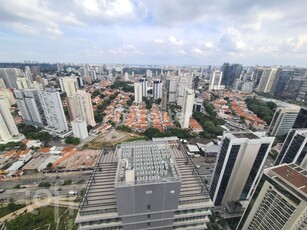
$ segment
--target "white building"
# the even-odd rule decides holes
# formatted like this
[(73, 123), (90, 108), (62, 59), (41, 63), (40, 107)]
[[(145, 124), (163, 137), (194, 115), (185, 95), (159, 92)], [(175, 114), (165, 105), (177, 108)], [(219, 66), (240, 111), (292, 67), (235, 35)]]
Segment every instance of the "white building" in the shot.
[(80, 138), (82, 140), (88, 137), (87, 125), (86, 124), (85, 120), (84, 120), (80, 118), (81, 119), (76, 119), (71, 122), (72, 128), (73, 133), (74, 137)]
[(125, 72), (124, 76), (124, 80), (127, 81), (129, 81), (129, 76), (128, 72)]
[(171, 103), (175, 103), (176, 101), (177, 89), (178, 77), (173, 77), (166, 81), (168, 81), (168, 88), (169, 100), (167, 100)]
[(31, 84), (27, 77), (17, 77), (16, 80), (17, 88), (20, 89), (27, 89), (31, 88)]
[(241, 93), (252, 93), (253, 91), (254, 86), (254, 82), (247, 81), (247, 82), (242, 83), (241, 88)]
[(277, 166), (271, 168), (265, 169), (260, 179), (249, 203), (237, 227), (237, 230), (249, 230), (253, 229), (262, 230), (300, 230), (307, 229), (307, 182), (307, 171), (302, 169), (294, 164), (285, 164)]
[(211, 198), (215, 205), (222, 205), (227, 207), (228, 202), (243, 200), (248, 200), (250, 197), (256, 182), (260, 174), (267, 156), (274, 141), (274, 137), (266, 137), (264, 132), (224, 132), (221, 147), (217, 158), (217, 162), (211, 184), (210, 193)]
[(190, 84), (190, 78), (188, 77), (180, 77), (180, 79), (177, 86), (177, 90), (176, 95), (177, 99), (176, 101), (177, 105), (182, 106), (182, 108), (184, 104), (184, 100), (186, 88), (189, 88)]
[(190, 89), (185, 89), (184, 100), (182, 108), (182, 118), (181, 127), (184, 128), (189, 128), (189, 123), (191, 115), (192, 116), (194, 100), (195, 95), (194, 90)]
[(76, 78), (72, 77), (62, 77), (64, 78), (59, 78), (59, 81), (61, 89), (62, 92), (66, 92), (67, 96), (70, 96), (77, 92), (78, 87), (78, 83)]
[(13, 118), (10, 111), (10, 107), (7, 101), (8, 100), (1, 99), (0, 97), (0, 142), (5, 143), (11, 140), (13, 137), (18, 135), (19, 133)]
[(0, 89), (0, 98), (4, 98), (8, 101), (10, 105), (12, 105), (16, 103), (16, 101), (13, 94), (11, 90), (7, 89)]
[(91, 97), (90, 93), (89, 93), (84, 90), (78, 90), (78, 91), (70, 96), (67, 97), (67, 105), (70, 118), (71, 122), (72, 121), (78, 118), (82, 118), (86, 123), (87, 125), (91, 125), (93, 128), (96, 124), (91, 101)]
[(134, 82), (134, 102), (138, 103), (142, 102), (142, 84), (140, 82), (136, 82), (135, 84)]
[(261, 76), (261, 78), (258, 87), (257, 91), (266, 93), (271, 91), (272, 87), (276, 77), (278, 69), (276, 68), (265, 68)]
[(221, 86), (221, 82), (223, 74), (223, 72), (218, 70), (214, 70), (212, 74), (210, 80), (209, 91), (216, 90), (221, 90), (223, 87), (223, 89), (226, 88)]
[(298, 114), (300, 110), (300, 106), (292, 106), (288, 107), (278, 107), (275, 112), (268, 130), (268, 135), (278, 137), (276, 136), (281, 136), (288, 133), (289, 131), (293, 126)]
[(156, 100), (160, 98), (162, 98), (162, 81), (160, 80), (154, 80), (153, 83), (153, 96), (154, 100)]
[(7, 89), (8, 88), (17, 88), (16, 78), (20, 76), (24, 76), (23, 72), (19, 69), (15, 68), (0, 68), (0, 79), (1, 77), (4, 81)]
[(147, 78), (141, 78), (140, 81), (142, 89), (142, 97), (147, 97)]
[(14, 91), (16, 99), (17, 104), (22, 116), (25, 123), (25, 124), (30, 125), (37, 127), (43, 127), (46, 125), (46, 121), (44, 111), (42, 105), (42, 103), (38, 94), (38, 90), (34, 89), (24, 89), (22, 90), (16, 90)]
[(0, 89), (7, 89), (7, 87), (6, 86), (3, 78), (0, 78)]
[(52, 89), (48, 89), (44, 91), (40, 91), (38, 95), (39, 95), (42, 105), (46, 119), (48, 127), (44, 127), (51, 131), (55, 134), (64, 133), (68, 131), (68, 127), (63, 108), (60, 97), (59, 92), (51, 90)]

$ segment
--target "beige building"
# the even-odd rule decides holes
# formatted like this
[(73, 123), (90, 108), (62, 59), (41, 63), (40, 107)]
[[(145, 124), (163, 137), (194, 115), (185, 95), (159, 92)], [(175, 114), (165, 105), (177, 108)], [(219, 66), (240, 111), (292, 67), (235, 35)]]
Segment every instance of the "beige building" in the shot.
[(70, 118), (71, 122), (72, 121), (78, 118), (81, 118), (86, 121), (86, 124), (94, 127), (96, 124), (94, 117), (93, 109), (92, 106), (91, 101), (91, 97), (90, 93), (89, 93), (84, 90), (79, 90), (73, 94), (72, 95), (67, 97), (67, 105)]
[(77, 91), (78, 87), (78, 83), (76, 78), (72, 77), (62, 77), (64, 78), (59, 78), (59, 81), (61, 89), (62, 92), (66, 92), (67, 96), (72, 96)]
[(253, 194), (248, 206), (239, 223), (237, 230), (302, 230), (307, 229), (307, 171), (294, 164), (284, 164), (267, 169), (265, 169)]
[(10, 105), (16, 104), (16, 100), (15, 99), (12, 91), (8, 89), (0, 89), (0, 98), (4, 98), (8, 101)]
[(260, 83), (259, 81), (258, 90), (256, 91), (260, 92), (269, 93), (271, 90), (277, 74), (278, 70), (277, 68), (265, 68), (261, 76)]
[(1, 99), (0, 97), (0, 142), (2, 142), (4, 143), (8, 141), (14, 137), (12, 136), (15, 136), (19, 134), (18, 130), (12, 116), (10, 111), (10, 107), (7, 100), (5, 99)]

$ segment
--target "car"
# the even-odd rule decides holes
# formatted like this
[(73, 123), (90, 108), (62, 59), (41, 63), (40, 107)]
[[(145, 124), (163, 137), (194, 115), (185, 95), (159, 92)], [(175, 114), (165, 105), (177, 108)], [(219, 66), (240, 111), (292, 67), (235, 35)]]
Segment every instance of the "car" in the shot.
[(5, 191), (5, 189), (0, 189), (0, 193), (6, 192)]
[(37, 194), (36, 193), (35, 198), (42, 198), (42, 194)]
[(196, 165), (196, 168), (199, 169), (200, 167), (200, 165)]

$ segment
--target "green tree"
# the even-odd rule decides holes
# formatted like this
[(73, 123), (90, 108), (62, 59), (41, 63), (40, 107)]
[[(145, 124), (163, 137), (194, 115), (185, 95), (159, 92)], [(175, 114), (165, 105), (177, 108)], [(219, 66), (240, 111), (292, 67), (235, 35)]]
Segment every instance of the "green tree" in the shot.
[(67, 144), (71, 144), (76, 145), (80, 144), (80, 138), (74, 137), (68, 137), (65, 139), (65, 143)]

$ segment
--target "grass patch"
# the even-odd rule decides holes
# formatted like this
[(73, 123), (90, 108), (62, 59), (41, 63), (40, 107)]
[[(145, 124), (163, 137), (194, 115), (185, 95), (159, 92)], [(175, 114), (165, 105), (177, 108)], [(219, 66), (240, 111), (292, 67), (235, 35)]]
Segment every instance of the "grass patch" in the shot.
[(76, 183), (79, 184), (84, 184), (85, 182), (85, 180), (83, 179), (81, 180), (80, 180)]
[(63, 184), (64, 185), (71, 185), (72, 184), (72, 180), (65, 180)]
[[(6, 226), (8, 230), (21, 230), (28, 229), (33, 229), (37, 228), (42, 229), (46, 229), (46, 225), (50, 224), (50, 229), (52, 230), (56, 229), (56, 221), (54, 213), (55, 210), (53, 206), (46, 206), (48, 207), (43, 207), (38, 209), (32, 213), (27, 213), (18, 217), (10, 222), (6, 223)], [(59, 208), (59, 215), (63, 214), (63, 212), (67, 209), (65, 208)]]
[(0, 207), (0, 218), (5, 216), (9, 214), (26, 206), (27, 205), (21, 204), (17, 204), (12, 202), (11, 201), (8, 205)]
[(75, 220), (78, 210), (77, 210), (72, 209), (68, 210), (61, 216), (58, 229), (77, 230), (78, 225), (76, 223), (75, 225)]

